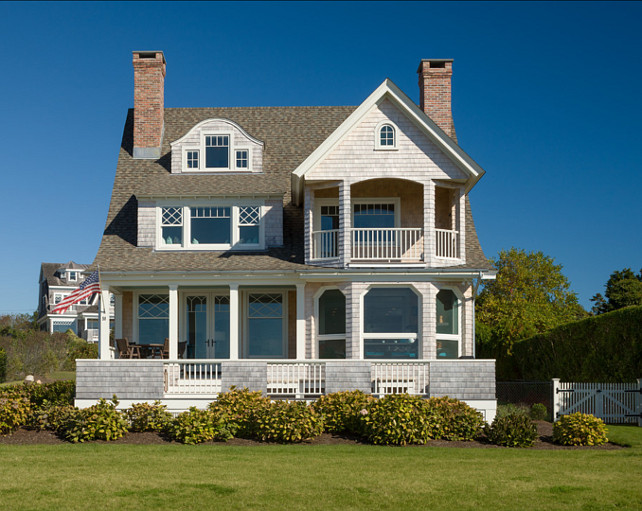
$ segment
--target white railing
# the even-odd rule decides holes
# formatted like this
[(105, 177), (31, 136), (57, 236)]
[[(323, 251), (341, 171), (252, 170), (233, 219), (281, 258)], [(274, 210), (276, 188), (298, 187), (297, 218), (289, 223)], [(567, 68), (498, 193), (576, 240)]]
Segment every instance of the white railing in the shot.
[(435, 229), (436, 237), (436, 256), (439, 257), (456, 259), (460, 257), (459, 242), (459, 232), (450, 230), (439, 229)]
[(386, 260), (419, 261), (423, 260), (423, 230), (419, 228), (352, 228), (351, 233), (351, 260)]
[(325, 363), (321, 362), (309, 363), (302, 363), (298, 362), (284, 363), (267, 363), (267, 394), (271, 396), (283, 396), (295, 398), (301, 398), (309, 396), (319, 396), (325, 394)]
[(577, 412), (593, 415), (609, 423), (618, 423), (637, 422), (642, 426), (642, 378), (636, 383), (586, 383), (560, 382), (559, 379), (553, 379), (553, 396), (554, 420), (558, 420), (560, 416)]
[(417, 362), (413, 363), (403, 362), (374, 362), (371, 364), (372, 386), (372, 394), (379, 397), (389, 394), (395, 394), (406, 393), (412, 395), (428, 395), (429, 391), (429, 362)]
[(334, 230), (314, 231), (312, 234), (312, 259), (329, 259), (338, 257), (339, 253), (339, 234), (340, 230)]
[(83, 332), (83, 337), (86, 341), (91, 342), (97, 342), (99, 339), (99, 329), (85, 329)]
[(221, 391), (221, 364), (218, 362), (213, 362), (203, 361), (199, 362), (189, 361), (178, 361), (164, 364), (164, 389), (166, 394), (190, 395), (217, 394)]

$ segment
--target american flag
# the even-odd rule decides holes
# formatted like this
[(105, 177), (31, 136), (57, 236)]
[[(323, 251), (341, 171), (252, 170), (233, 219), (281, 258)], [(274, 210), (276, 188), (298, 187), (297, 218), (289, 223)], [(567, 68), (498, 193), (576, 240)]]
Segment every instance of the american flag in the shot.
[(98, 271), (94, 271), (91, 275), (80, 284), (73, 292), (58, 303), (52, 310), (53, 313), (63, 313), (71, 306), (86, 298), (93, 296), (93, 294), (100, 292), (100, 288), (99, 275)]

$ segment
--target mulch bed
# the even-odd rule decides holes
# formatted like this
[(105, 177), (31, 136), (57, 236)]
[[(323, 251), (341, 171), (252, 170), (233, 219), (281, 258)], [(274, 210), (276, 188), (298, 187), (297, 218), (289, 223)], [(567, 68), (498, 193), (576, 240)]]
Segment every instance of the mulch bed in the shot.
[[(30, 445), (37, 444), (46, 445), (63, 444), (67, 443), (56, 436), (52, 431), (35, 431), (24, 429), (20, 429), (13, 434), (4, 436), (0, 435), (0, 445)], [(535, 421), (538, 428), (539, 438), (531, 449), (546, 450), (613, 450), (622, 449), (623, 447), (609, 442), (600, 446), (574, 447), (557, 445), (552, 443), (552, 424), (544, 421)], [(111, 442), (97, 441), (92, 443), (113, 444), (149, 445), (172, 444), (155, 433), (128, 433), (122, 438)], [(415, 447), (450, 447), (507, 449), (487, 442), (483, 440), (470, 442), (458, 441), (431, 440), (424, 446), (411, 446)], [(362, 441), (342, 436), (333, 435), (324, 433), (318, 437), (303, 444), (310, 445), (364, 445)], [(225, 442), (208, 442), (202, 445), (221, 445), (244, 446), (271, 445), (270, 444), (251, 440), (235, 438)]]

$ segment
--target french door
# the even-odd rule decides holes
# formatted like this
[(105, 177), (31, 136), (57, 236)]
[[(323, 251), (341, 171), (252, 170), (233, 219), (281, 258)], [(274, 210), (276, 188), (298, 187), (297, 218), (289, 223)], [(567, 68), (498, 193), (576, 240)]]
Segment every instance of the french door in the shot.
[[(184, 313), (183, 330), (184, 336), (182, 341), (187, 342), (182, 354), (183, 358), (202, 359), (224, 359), (229, 358), (230, 354), (229, 334), (230, 330), (230, 316), (229, 295), (214, 292), (186, 292), (183, 298), (182, 305)], [(183, 345), (179, 343), (179, 351)]]

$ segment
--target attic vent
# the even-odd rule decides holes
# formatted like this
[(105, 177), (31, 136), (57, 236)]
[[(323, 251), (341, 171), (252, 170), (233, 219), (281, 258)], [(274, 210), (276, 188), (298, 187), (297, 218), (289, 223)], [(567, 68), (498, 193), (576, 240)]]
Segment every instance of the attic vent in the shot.
[(445, 68), (445, 64), (447, 64), (443, 61), (441, 62), (430, 62), (430, 68)]

